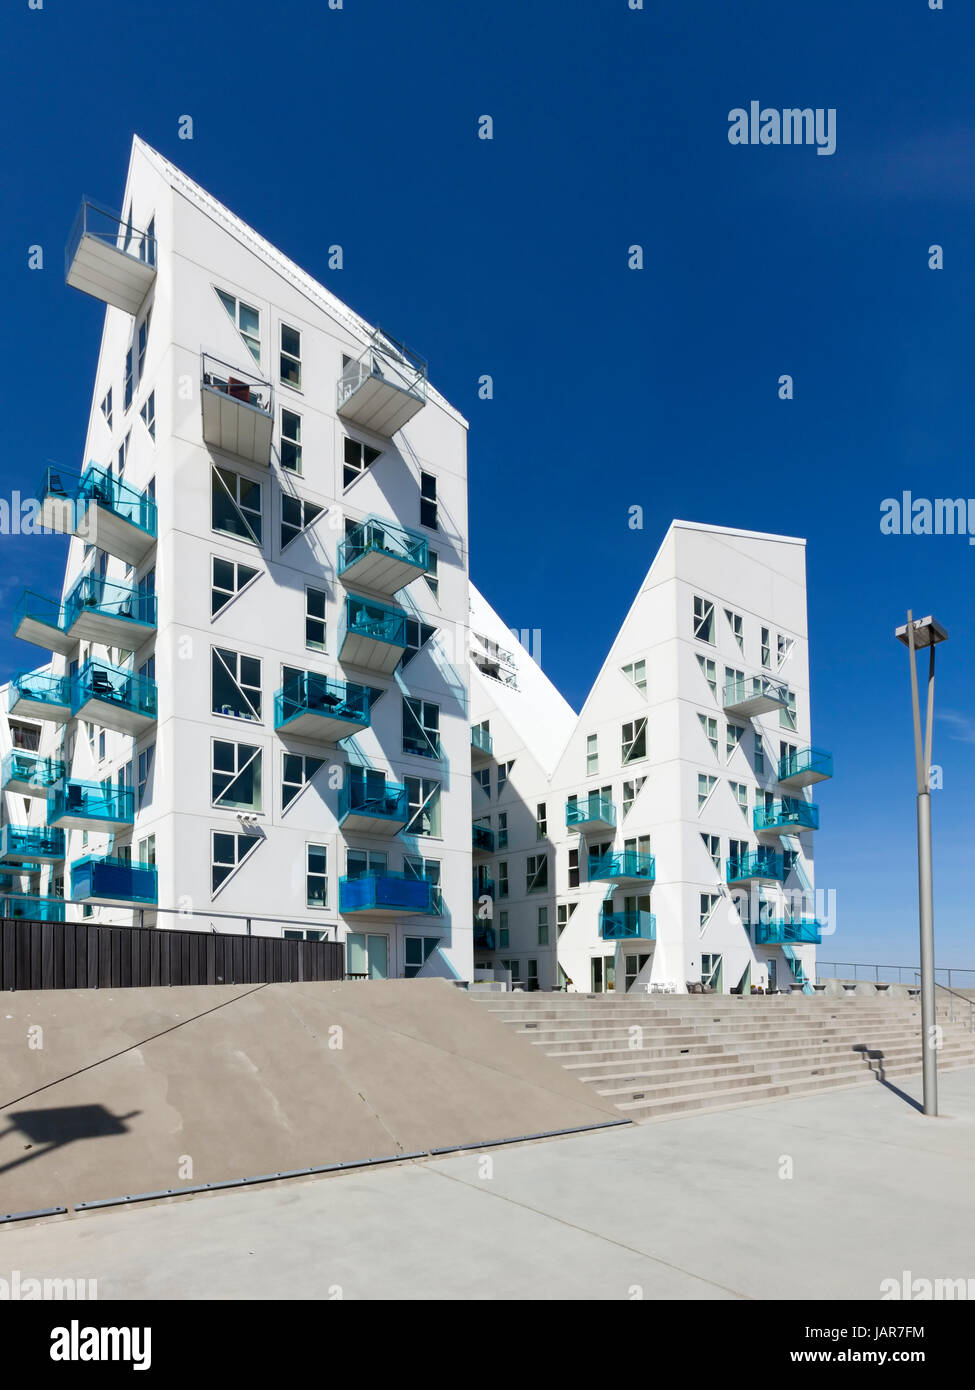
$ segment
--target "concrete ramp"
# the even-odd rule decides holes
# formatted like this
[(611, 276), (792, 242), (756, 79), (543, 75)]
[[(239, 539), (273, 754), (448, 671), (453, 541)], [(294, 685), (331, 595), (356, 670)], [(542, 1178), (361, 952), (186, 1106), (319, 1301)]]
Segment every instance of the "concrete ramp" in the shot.
[(620, 1112), (457, 988), (439, 980), (415, 980), (6, 993), (0, 997), (0, 1215), (326, 1164), (505, 1138), (616, 1120)]

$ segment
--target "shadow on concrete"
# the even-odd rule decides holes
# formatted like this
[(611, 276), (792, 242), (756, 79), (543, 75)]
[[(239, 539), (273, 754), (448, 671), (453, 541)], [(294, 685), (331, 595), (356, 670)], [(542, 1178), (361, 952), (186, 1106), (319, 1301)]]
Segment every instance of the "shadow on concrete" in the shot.
[(0, 1141), (19, 1135), (28, 1141), (24, 1147), (31, 1151), (23, 1156), (0, 1166), (0, 1175), (26, 1163), (80, 1140), (122, 1136), (129, 1131), (126, 1122), (142, 1113), (136, 1110), (116, 1117), (100, 1103), (8, 1113), (9, 1127), (0, 1131)]
[(857, 1044), (853, 1046), (853, 1051), (861, 1054), (869, 1064), (870, 1069), (882, 1085), (916, 1110), (923, 1113), (923, 1104), (902, 1090), (887, 1079), (884, 1069), (884, 1054), (882, 1050), (872, 1049), (866, 1044)]

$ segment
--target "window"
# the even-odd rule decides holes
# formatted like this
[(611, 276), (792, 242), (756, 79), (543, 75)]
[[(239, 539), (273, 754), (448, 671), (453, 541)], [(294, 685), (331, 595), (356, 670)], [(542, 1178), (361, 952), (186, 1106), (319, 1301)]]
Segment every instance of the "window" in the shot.
[(497, 847), (499, 850), (508, 848), (508, 817), (506, 812), (499, 812), (497, 824)]
[(140, 258), (151, 266), (155, 266), (156, 259), (155, 219), (153, 215), (148, 224), (145, 237), (140, 248)]
[(326, 651), (326, 592), (311, 588), (305, 588), (305, 645), (309, 650)]
[(573, 848), (569, 850), (568, 859), (568, 886), (571, 888), (578, 888), (580, 884), (579, 853), (578, 848)]
[(754, 767), (756, 775), (764, 775), (766, 771), (765, 755), (763, 741), (761, 733), (754, 733)]
[(306, 907), (314, 909), (325, 909), (328, 901), (327, 856), (327, 846), (315, 844), (306, 844)]
[(255, 811), (262, 810), (262, 756), (260, 747), (219, 740), (212, 740), (212, 805), (229, 809)]
[(369, 874), (384, 874), (387, 869), (387, 861), (388, 857), (386, 851), (368, 851), (349, 847), (347, 851), (347, 876), (353, 880)]
[(622, 798), (623, 816), (625, 818), (646, 780), (645, 776), (631, 781), (624, 781), (623, 786), (623, 794)]
[(701, 932), (706, 927), (720, 899), (720, 895), (711, 893), (700, 893), (700, 916), (699, 923)]
[(146, 661), (138, 670), (137, 674), (143, 679), (149, 681), (155, 682), (155, 659), (153, 654)]
[(497, 791), (499, 800), (505, 787), (510, 773), (515, 761), (511, 760), (506, 762), (498, 764), (497, 773)]
[(498, 866), (498, 872), (497, 889), (499, 897), (507, 897), (509, 893), (508, 861), (499, 861)]
[(491, 777), (490, 768), (473, 770), (473, 779), (481, 789), (486, 797), (490, 798), (491, 794)]
[(260, 314), (257, 309), (220, 290), (216, 291), (232, 321), (249, 349), (256, 363), (260, 365)]
[(746, 784), (735, 782), (729, 782), (729, 785), (746, 819), (748, 818), (748, 789)]
[(570, 904), (561, 904), (557, 905), (557, 937), (561, 936), (578, 905), (575, 902)]
[(153, 762), (154, 752), (154, 744), (150, 744), (147, 748), (140, 750), (137, 757), (138, 781), (137, 791), (138, 797), (138, 804), (140, 808), (149, 801), (148, 784)]
[[(651, 842), (649, 834), (624, 840), (624, 853), (630, 861), (636, 858), (647, 858), (651, 856)], [(605, 852), (609, 853), (609, 847), (606, 847)]]
[(729, 761), (737, 750), (741, 743), (745, 731), (743, 727), (729, 722), (726, 728), (726, 757)]
[(587, 776), (598, 773), (598, 734), (592, 734), (587, 737), (586, 766), (586, 772)]
[(735, 839), (729, 839), (729, 858), (736, 863), (745, 858), (749, 852), (749, 846), (747, 841)]
[(442, 755), (439, 733), (439, 718), (440, 708), (438, 704), (411, 697), (404, 697), (403, 704), (402, 749), (404, 753), (440, 759)]
[(546, 947), (549, 943), (549, 931), (548, 906), (540, 906), (537, 911), (537, 945)]
[(283, 494), (281, 500), (281, 549), (283, 550), (322, 514), (323, 506)]
[(547, 855), (527, 856), (526, 867), (526, 892), (544, 891), (548, 886), (548, 860)]
[(282, 323), (280, 327), (280, 381), (298, 390), (301, 386), (301, 332)]
[(140, 415), (152, 440), (155, 441), (156, 435), (155, 398), (153, 390), (147, 398), (140, 411)]
[(501, 910), (498, 915), (499, 921), (498, 946), (501, 950), (509, 948), (510, 943), (509, 920), (509, 914), (507, 910)]
[(647, 689), (646, 666), (645, 659), (621, 667), (623, 675), (632, 682), (641, 694), (645, 694)]
[(404, 876), (428, 882), (434, 885), (431, 895), (432, 905), (432, 911), (438, 915), (443, 915), (443, 903), (440, 885), (441, 879), (441, 861), (419, 857), (404, 856)]
[(783, 849), (782, 852), (784, 876), (788, 878), (799, 858), (799, 852), (794, 850)]
[(124, 362), (123, 383), (123, 402), (124, 410), (127, 411), (131, 406), (133, 398), (133, 353), (130, 348), (126, 354)]
[(777, 667), (780, 671), (783, 666), (791, 657), (794, 646), (794, 639), (777, 633)]
[(761, 664), (763, 668), (771, 668), (770, 630), (766, 627), (761, 627)]
[(406, 647), (401, 666), (407, 665), (434, 635), (436, 628), (412, 618), (407, 618), (404, 627), (404, 633), (406, 641)]
[(793, 731), (797, 730), (796, 694), (792, 691), (786, 691), (787, 705), (779, 709), (779, 717), (780, 727)]
[(106, 734), (104, 730), (100, 730), (98, 737), (98, 761), (104, 761), (106, 754)]
[(707, 739), (711, 746), (713, 752), (717, 757), (718, 749), (717, 721), (714, 717), (699, 714), (698, 717)]
[(381, 451), (346, 436), (344, 443), (343, 487), (348, 489), (379, 457)]
[(420, 524), (427, 528), (435, 530), (439, 529), (438, 522), (437, 482), (435, 476), (421, 471)]
[(647, 756), (646, 726), (647, 722), (646, 717), (631, 723), (627, 723), (622, 726), (621, 736), (622, 748), (622, 761), (624, 765)]
[(123, 475), (127, 462), (131, 438), (131, 431), (128, 431), (119, 447), (117, 458), (117, 472), (120, 479)]
[(694, 596), (693, 603), (693, 632), (695, 639), (714, 645), (714, 603), (698, 596)]
[(440, 836), (441, 832), (440, 796), (441, 784), (435, 780), (406, 776), (403, 781), (407, 791), (410, 819), (403, 833), (410, 835)]
[(729, 609), (725, 609), (725, 615), (728, 621), (738, 647), (739, 651), (744, 652), (743, 638), (743, 619), (741, 615), (736, 613)]
[(439, 600), (439, 567), (438, 556), (434, 551), (429, 551), (427, 571), (424, 577), (427, 584), (434, 597)]
[(261, 485), (229, 470), (211, 465), (211, 529), (260, 545), (262, 540)]
[(151, 309), (139, 327), (138, 336), (138, 367), (140, 382), (144, 373), (149, 329), (151, 316)]
[(707, 852), (713, 864), (716, 871), (720, 874), (720, 837), (702, 832), (701, 837)]
[(261, 660), (229, 650), (212, 648), (212, 712), (247, 720), (260, 721), (262, 716), (261, 673)]
[(413, 978), (417, 976), (428, 958), (439, 945), (439, 938), (427, 938), (407, 936), (404, 940), (404, 977)]
[(698, 655), (697, 658), (700, 668), (713, 695), (716, 699), (717, 693), (716, 668), (714, 660)]
[(512, 983), (516, 983), (520, 981), (520, 960), (512, 959), (514, 960), (501, 960), (502, 967), (510, 972)]
[(261, 837), (242, 833), (220, 832), (212, 832), (211, 873), (212, 892), (215, 894), (252, 852), (260, 841)]
[(282, 810), (285, 810), (317, 773), (324, 763), (323, 759), (298, 754), (284, 753), (282, 764)]
[(240, 563), (214, 556), (212, 561), (211, 614), (212, 618), (223, 610), (236, 595), (257, 576), (258, 570)]
[(703, 809), (711, 795), (718, 779), (712, 775), (698, 774), (698, 806), (699, 812)]
[(112, 430), (113, 421), (112, 398), (112, 389), (110, 388), (101, 403), (100, 407), (109, 429)]
[(156, 837), (154, 833), (139, 841), (138, 846), (138, 858), (140, 863), (152, 866), (156, 864)]
[(302, 470), (301, 418), (297, 413), (283, 408), (281, 420), (281, 464), (282, 468), (300, 475)]
[(547, 815), (545, 803), (538, 803), (536, 807), (536, 838), (540, 840), (546, 838), (547, 834)]

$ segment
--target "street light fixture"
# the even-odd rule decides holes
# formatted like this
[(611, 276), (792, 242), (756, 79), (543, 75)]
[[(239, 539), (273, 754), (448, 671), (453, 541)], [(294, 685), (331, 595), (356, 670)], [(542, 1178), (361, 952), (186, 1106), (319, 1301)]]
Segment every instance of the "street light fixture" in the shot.
[[(946, 630), (930, 616), (915, 621), (909, 609), (906, 624), (896, 629), (895, 636), (909, 649), (917, 786), (917, 818), (922, 1042), (923, 1110), (926, 1116), (937, 1116), (937, 1047), (934, 962), (932, 853), (930, 797), (930, 778), (934, 698), (935, 646), (948, 639)], [(929, 651), (929, 667), (923, 744), (916, 661), (916, 652), (926, 647)]]

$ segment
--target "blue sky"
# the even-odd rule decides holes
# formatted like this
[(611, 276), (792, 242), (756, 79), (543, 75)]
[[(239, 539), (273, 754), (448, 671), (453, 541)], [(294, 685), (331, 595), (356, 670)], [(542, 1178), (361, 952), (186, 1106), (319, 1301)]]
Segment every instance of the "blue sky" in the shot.
[[(975, 550), (963, 536), (881, 536), (880, 501), (908, 489), (917, 497), (974, 497), (971, 323), (975, 134), (969, 66), (975, 19), (958, 0), (933, 13), (925, 0), (664, 3), (633, 13), (625, 0), (345, 1), (341, 12), (316, 3), (129, 6), (118, 1), (10, 1), (0, 62), (5, 246), (0, 268), (8, 324), (0, 348), (5, 399), (0, 493), (30, 489), (48, 459), (69, 467), (80, 460), (103, 307), (64, 288), (62, 250), (82, 193), (117, 205), (135, 130), (357, 309), (425, 354), (436, 386), (470, 418), (471, 574), (512, 627), (541, 628), (543, 667), (578, 708), (672, 517), (807, 536), (814, 742), (835, 752), (837, 776), (822, 788), (816, 882), (837, 891), (838, 931), (822, 957), (912, 964), (917, 959), (913, 779), (907, 656), (891, 637), (909, 605), (944, 622), (935, 752), (945, 786), (933, 795), (938, 963), (975, 966), (971, 905)], [(836, 108), (837, 150), (728, 144), (728, 112), (755, 99), (765, 107)], [(0, 596), (9, 612), (21, 587), (57, 573), (63, 542), (3, 537)], [(37, 653), (0, 631), (0, 670), (34, 665)], [(27, 271), (26, 247), (44, 245), (46, 271)], [(346, 268), (330, 273), (325, 248), (342, 244)], [(495, 400), (476, 399), (480, 374), (493, 375)], [(626, 268), (630, 244), (644, 246), (644, 271)], [(475, 138), (480, 115), (494, 117), (494, 141)], [(777, 399), (780, 374), (794, 376), (795, 400)], [(627, 529), (628, 507), (644, 506), (645, 530)], [(928, 269), (929, 245), (944, 246), (945, 270)], [(194, 117), (194, 141), (176, 138), (182, 114)]]

